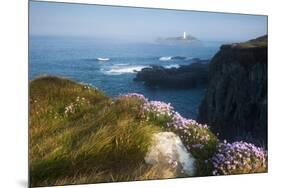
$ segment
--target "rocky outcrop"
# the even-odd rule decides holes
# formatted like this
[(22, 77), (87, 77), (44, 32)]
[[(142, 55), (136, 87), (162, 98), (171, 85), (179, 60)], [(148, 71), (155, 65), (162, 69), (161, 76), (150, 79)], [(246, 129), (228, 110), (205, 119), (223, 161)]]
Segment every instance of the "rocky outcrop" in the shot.
[(134, 80), (137, 81), (143, 81), (145, 85), (151, 87), (172, 88), (176, 88), (187, 89), (201, 86), (206, 85), (208, 77), (208, 60), (203, 60), (195, 59), (194, 62), (197, 62), (189, 65), (182, 65), (178, 68), (163, 68), (165, 67), (155, 65), (148, 68), (143, 68), (139, 73), (138, 71)]
[(154, 166), (158, 167), (158, 173), (162, 174), (161, 176), (162, 178), (165, 173), (164, 177), (168, 178), (179, 177), (185, 175), (189, 176), (193, 176), (196, 170), (195, 167), (195, 160), (193, 156), (187, 151), (180, 138), (175, 133), (171, 132), (161, 132), (153, 134), (152, 144), (147, 153), (145, 157), (145, 162)]
[(220, 138), (231, 140), (236, 140), (243, 139), (263, 145), (267, 143), (267, 35), (259, 38), (242, 43), (239, 43), (221, 46), (220, 50), (211, 61), (209, 67), (208, 87), (203, 100), (199, 108), (198, 122), (209, 124), (213, 130), (218, 133)]

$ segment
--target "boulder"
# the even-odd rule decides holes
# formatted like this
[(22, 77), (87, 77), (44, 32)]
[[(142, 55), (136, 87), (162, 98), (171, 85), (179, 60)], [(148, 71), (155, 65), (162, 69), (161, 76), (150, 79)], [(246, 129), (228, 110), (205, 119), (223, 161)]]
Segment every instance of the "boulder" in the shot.
[(162, 177), (164, 172), (164, 174), (168, 174), (169, 178), (174, 177), (178, 177), (183, 175), (192, 176), (195, 174), (195, 160), (191, 154), (187, 151), (179, 137), (175, 133), (171, 132), (161, 132), (159, 133), (155, 133), (153, 136), (152, 144), (147, 153), (145, 157), (145, 162), (158, 167), (158, 172)]

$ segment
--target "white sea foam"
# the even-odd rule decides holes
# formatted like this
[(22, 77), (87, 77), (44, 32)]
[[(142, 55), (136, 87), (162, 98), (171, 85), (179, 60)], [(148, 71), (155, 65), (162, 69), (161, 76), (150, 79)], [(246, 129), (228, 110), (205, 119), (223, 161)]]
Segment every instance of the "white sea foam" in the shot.
[(109, 61), (111, 59), (109, 58), (104, 57), (106, 58), (101, 57), (98, 57), (97, 60), (100, 61)]
[(146, 67), (149, 67), (147, 66), (143, 66), (140, 65), (136, 66), (113, 66), (109, 69), (102, 69), (101, 71), (105, 74), (109, 75), (113, 75), (130, 74), (135, 73)]
[(169, 69), (170, 68), (177, 68), (181, 67), (177, 64), (172, 64), (168, 65), (164, 66), (164, 67)]
[(121, 63), (116, 63), (118, 64), (114, 64), (114, 66), (124, 66), (129, 64)]
[(159, 60), (162, 61), (168, 61), (172, 60), (173, 56), (162, 56), (164, 57), (160, 57)]

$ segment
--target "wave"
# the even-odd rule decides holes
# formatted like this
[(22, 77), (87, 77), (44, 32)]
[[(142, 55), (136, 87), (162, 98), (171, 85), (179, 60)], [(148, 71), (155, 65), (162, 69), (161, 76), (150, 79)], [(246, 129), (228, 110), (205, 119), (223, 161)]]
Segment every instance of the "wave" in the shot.
[[(159, 57), (155, 56), (153, 57), (115, 57), (111, 58), (107, 57), (103, 57), (87, 58), (86, 58), (82, 60), (91, 61), (110, 61), (112, 60), (121, 62), (119, 61), (148, 61), (152, 60), (167, 61), (174, 61), (181, 60), (188, 61), (193, 59), (193, 57), (177, 56), (163, 56)], [(128, 65), (126, 64), (120, 63), (120, 65)], [(117, 65), (119, 65), (118, 63)]]
[(137, 72), (144, 68), (148, 67), (150, 66), (145, 66), (139, 65), (137, 66), (128, 66), (118, 67), (114, 67), (114, 66), (107, 70), (105, 69), (101, 69), (101, 70), (104, 74), (111, 75), (115, 75), (128, 74), (132, 74)]
[(159, 58), (160, 61), (164, 61), (177, 60), (186, 60), (186, 57), (182, 56), (163, 56)]
[(173, 68), (179, 68), (181, 66), (177, 64), (173, 64), (169, 65), (163, 66), (168, 69)]
[(167, 61), (172, 60), (172, 57), (174, 56), (163, 56), (158, 59), (161, 61)]
[(109, 61), (110, 59), (111, 58), (106, 58), (98, 57), (97, 60), (100, 61)]

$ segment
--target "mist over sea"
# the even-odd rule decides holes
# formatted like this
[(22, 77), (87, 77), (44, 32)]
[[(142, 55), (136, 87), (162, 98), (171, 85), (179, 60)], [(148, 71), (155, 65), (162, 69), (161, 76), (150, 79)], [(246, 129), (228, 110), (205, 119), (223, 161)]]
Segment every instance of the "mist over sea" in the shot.
[[(82, 37), (47, 37), (31, 36), (29, 42), (29, 79), (31, 80), (41, 75), (51, 75), (67, 77), (74, 80), (92, 85), (103, 91), (108, 95), (114, 97), (124, 93), (135, 92), (143, 94), (151, 100), (158, 100), (170, 103), (180, 113), (187, 118), (196, 118), (198, 107), (202, 99), (204, 92), (204, 88), (186, 89), (171, 89), (149, 88), (138, 82), (134, 82), (133, 79), (138, 71), (145, 67), (152, 65), (161, 65), (167, 68), (177, 67), (190, 64), (192, 58), (210, 59), (218, 50), (221, 44), (218, 42), (205, 42), (203, 46), (197, 47), (188, 47), (184, 45), (168, 45), (158, 44), (154, 42), (146, 43), (121, 42), (116, 40), (106, 40)], [(183, 59), (170, 59), (175, 56), (186, 57)]]

